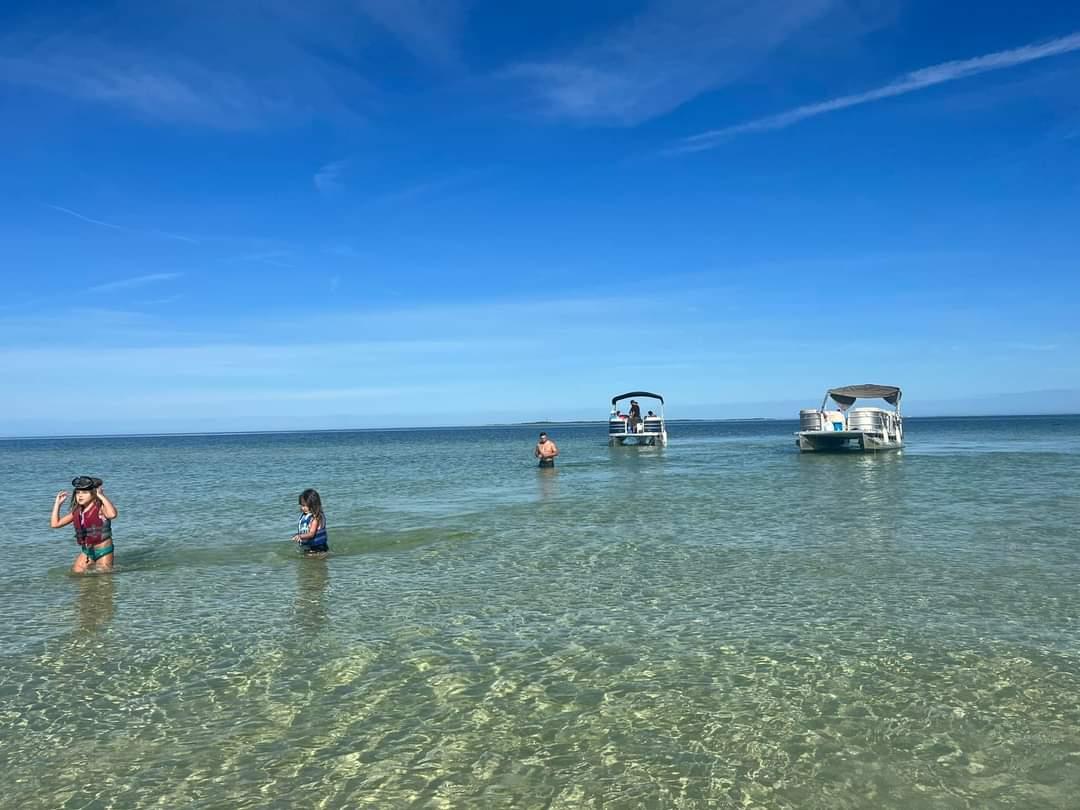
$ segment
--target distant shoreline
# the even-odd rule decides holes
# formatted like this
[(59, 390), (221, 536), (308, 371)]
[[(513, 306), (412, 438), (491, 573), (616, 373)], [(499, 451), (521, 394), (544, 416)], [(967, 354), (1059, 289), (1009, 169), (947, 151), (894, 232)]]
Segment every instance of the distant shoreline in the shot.
[[(0, 435), (0, 441), (30, 441), (84, 439), (117, 439), (281, 435), (423, 431), (427, 432), (519, 428), (600, 427), (607, 425), (607, 420), (570, 420), (566, 421), (535, 421), (508, 423), (488, 423), (468, 425), (374, 427), (252, 430), (240, 431), (221, 430), (133, 433)], [(1044, 419), (1080, 416), (1080, 413), (1048, 413), (1044, 414), (994, 414), (905, 416), (905, 421), (983, 419)], [(767, 422), (781, 422), (797, 423), (799, 418), (777, 417), (729, 417), (725, 418), (684, 418), (667, 420), (671, 425), (688, 424)]]

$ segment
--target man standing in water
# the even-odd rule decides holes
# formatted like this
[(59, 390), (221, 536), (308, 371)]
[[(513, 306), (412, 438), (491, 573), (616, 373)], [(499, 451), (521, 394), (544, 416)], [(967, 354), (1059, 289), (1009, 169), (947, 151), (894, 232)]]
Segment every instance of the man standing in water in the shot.
[(539, 467), (554, 467), (555, 458), (559, 452), (557, 447), (545, 432), (541, 432), (536, 446), (534, 449), (534, 456), (539, 459)]

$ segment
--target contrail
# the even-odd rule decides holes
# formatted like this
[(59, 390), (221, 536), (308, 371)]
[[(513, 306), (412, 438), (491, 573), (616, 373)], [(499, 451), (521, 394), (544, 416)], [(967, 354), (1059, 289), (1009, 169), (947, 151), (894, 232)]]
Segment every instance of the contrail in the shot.
[(123, 231), (131, 230), (122, 226), (90, 218), (70, 209), (55, 205), (47, 204), (47, 207), (66, 214), (86, 222), (113, 229)]
[(735, 136), (749, 133), (782, 129), (807, 119), (835, 111), (913, 92), (937, 85), (1080, 50), (1080, 31), (1042, 43), (1035, 43), (1009, 50), (996, 52), (965, 60), (950, 61), (908, 73), (879, 88), (802, 106), (780, 113), (686, 137), (676, 142), (667, 152), (674, 153), (694, 152), (710, 149)]
[(88, 223), (128, 233), (150, 235), (191, 244), (199, 244), (198, 240), (182, 235), (156, 230), (145, 230), (135, 229), (91, 218), (71, 209), (51, 204), (45, 204), (48, 208), (58, 211)]

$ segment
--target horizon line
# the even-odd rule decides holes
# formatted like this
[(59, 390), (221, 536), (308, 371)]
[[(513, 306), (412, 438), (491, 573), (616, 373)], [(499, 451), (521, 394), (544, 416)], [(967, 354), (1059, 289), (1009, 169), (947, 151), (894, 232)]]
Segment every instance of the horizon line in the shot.
[[(393, 431), (422, 431), (518, 428), (545, 426), (578, 426), (607, 424), (607, 420), (540, 420), (524, 422), (420, 426), (402, 426), (335, 428), (309, 428), (191, 431), (180, 431), (133, 433), (0, 435), (0, 441), (29, 441), (67, 439), (153, 438), (277, 435), (323, 433), (347, 433)], [(904, 416), (904, 420), (940, 419), (1033, 418), (1080, 417), (1080, 412), (1061, 412), (1057, 413), (970, 414), (953, 414)], [(756, 422), (799, 422), (797, 417), (733, 417), (665, 419), (671, 423)]]

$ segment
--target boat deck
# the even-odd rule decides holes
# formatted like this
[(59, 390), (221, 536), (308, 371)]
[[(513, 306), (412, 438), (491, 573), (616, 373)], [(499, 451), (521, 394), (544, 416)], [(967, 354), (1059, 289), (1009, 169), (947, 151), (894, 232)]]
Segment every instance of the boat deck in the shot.
[(843, 430), (823, 431), (808, 430), (796, 432), (796, 443), (802, 451), (833, 451), (858, 449), (865, 451), (871, 451), (901, 449), (903, 442), (900, 436), (893, 437), (882, 431)]
[(883, 432), (877, 431), (845, 430), (810, 430), (808, 431), (800, 431), (796, 434), (801, 437), (816, 438), (821, 438), (827, 440), (834, 439), (838, 441), (840, 440), (861, 439), (864, 435), (877, 436), (882, 436)]

